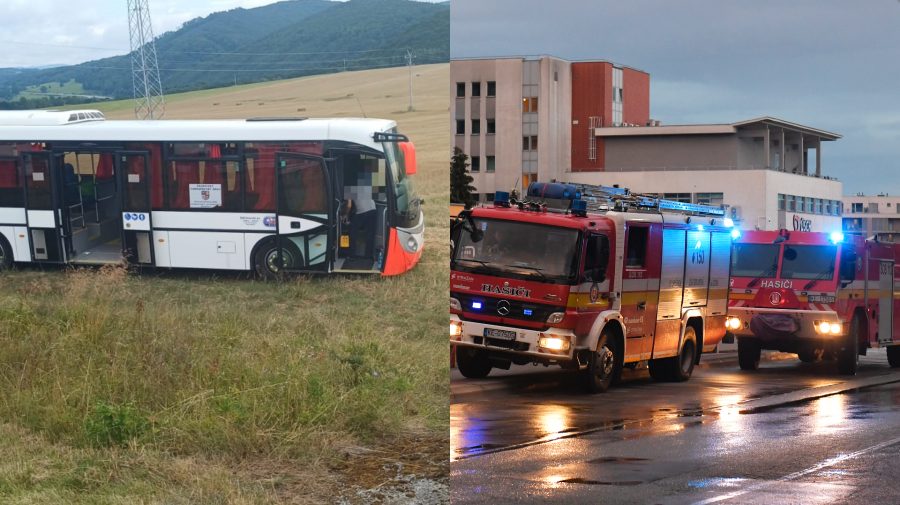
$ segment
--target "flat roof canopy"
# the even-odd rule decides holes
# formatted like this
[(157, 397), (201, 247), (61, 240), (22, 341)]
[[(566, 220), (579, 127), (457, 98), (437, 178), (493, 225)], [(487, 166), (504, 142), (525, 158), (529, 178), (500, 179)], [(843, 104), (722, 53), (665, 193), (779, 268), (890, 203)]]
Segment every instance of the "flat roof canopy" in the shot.
[(824, 141), (832, 141), (841, 138), (839, 134), (794, 123), (772, 117), (767, 116), (726, 124), (667, 125), (663, 126), (609, 127), (594, 128), (594, 135), (598, 137), (617, 137), (640, 136), (669, 135), (697, 135), (736, 134), (738, 130), (756, 126), (775, 127), (793, 131), (801, 134), (815, 136)]

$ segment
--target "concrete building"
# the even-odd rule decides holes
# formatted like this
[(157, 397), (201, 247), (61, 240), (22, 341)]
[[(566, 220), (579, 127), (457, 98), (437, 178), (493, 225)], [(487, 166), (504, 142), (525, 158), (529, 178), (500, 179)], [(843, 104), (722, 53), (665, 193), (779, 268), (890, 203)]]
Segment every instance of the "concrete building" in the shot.
[(843, 229), (845, 233), (859, 234), (868, 237), (876, 236), (880, 240), (888, 242), (900, 242), (900, 196), (891, 196), (884, 194), (869, 196), (858, 194), (854, 196), (844, 196), (843, 201), (844, 210), (843, 219)]
[(602, 61), (572, 62), (548, 56), (533, 58), (463, 59), (451, 61), (451, 122), (454, 144), (472, 157), (470, 171), (482, 202), (492, 200), (495, 190), (523, 190), (529, 182), (553, 180), (624, 186), (635, 192), (659, 194), (680, 201), (725, 205), (743, 228), (829, 231), (841, 229), (842, 183), (823, 174), (822, 144), (840, 138), (837, 134), (771, 117), (762, 117), (734, 123), (662, 126), (649, 115), (649, 75), (642, 71)]

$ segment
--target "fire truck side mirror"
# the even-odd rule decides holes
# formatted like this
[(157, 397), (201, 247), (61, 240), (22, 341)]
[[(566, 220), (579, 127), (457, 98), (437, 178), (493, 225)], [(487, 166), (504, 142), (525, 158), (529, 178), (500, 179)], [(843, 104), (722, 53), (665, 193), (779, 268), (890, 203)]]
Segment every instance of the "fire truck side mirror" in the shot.
[(840, 280), (844, 282), (852, 282), (856, 276), (858, 255), (855, 250), (849, 247), (842, 247), (839, 274)]

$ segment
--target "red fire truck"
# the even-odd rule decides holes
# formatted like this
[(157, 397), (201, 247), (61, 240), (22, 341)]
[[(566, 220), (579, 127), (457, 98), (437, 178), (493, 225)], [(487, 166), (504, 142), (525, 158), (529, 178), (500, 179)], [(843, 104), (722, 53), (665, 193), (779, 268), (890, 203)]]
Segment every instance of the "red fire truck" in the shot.
[(687, 381), (702, 352), (713, 351), (725, 333), (731, 242), (729, 222), (721, 208), (658, 199), (631, 193), (625, 188), (559, 183), (531, 183), (523, 201), (510, 200), (508, 193), (497, 192), (493, 206), (465, 210), (454, 228), (451, 261), (450, 340), (456, 351), (457, 368), (467, 378), (483, 378), (495, 367), (507, 369), (513, 364), (553, 364), (581, 370), (588, 391), (601, 392), (618, 380), (623, 366), (633, 367), (646, 361), (654, 380)]
[(890, 367), (900, 367), (900, 340), (894, 340), (900, 332), (900, 317), (894, 317), (897, 312), (897, 260), (900, 256), (900, 244), (886, 244), (856, 236), (846, 237), (841, 233), (782, 231), (748, 231), (733, 244), (729, 317), (725, 325), (738, 339), (739, 366), (746, 371), (758, 368), (761, 349), (771, 349), (798, 354), (801, 361), (810, 362), (822, 359), (836, 359), (840, 373), (851, 375), (856, 373), (859, 357), (871, 348), (886, 347)]

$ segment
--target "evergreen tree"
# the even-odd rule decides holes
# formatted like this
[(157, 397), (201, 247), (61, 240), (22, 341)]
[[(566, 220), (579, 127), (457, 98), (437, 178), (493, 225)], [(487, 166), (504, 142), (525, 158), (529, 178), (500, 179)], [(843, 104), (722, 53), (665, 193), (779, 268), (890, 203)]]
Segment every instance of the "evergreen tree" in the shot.
[(477, 189), (471, 185), (473, 178), (468, 174), (467, 167), (469, 166), (468, 157), (459, 147), (455, 147), (451, 161), (450, 171), (451, 203), (463, 203), (468, 207), (473, 205), (475, 201), (473, 194)]

